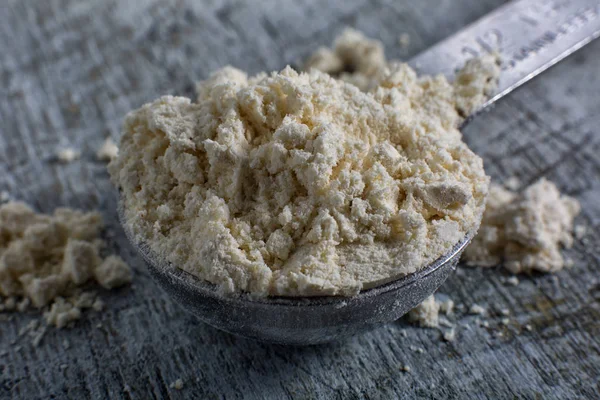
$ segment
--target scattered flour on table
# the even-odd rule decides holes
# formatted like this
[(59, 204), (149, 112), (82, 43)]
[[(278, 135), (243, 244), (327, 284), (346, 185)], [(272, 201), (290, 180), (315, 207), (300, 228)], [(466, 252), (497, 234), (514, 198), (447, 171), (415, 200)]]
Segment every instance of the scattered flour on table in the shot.
[(176, 381), (170, 384), (170, 388), (174, 389), (179, 390), (183, 389), (184, 385), (182, 379), (177, 379)]
[[(102, 224), (101, 216), (94, 212), (88, 213), (66, 208), (57, 208), (53, 215), (37, 214), (26, 204), (19, 202), (10, 202), (0, 206), (0, 297), (4, 299), (1, 306), (4, 311), (26, 311), (30, 306), (39, 309), (47, 306), (48, 311), (44, 313), (47, 322), (60, 328), (81, 316), (81, 310), (90, 308), (100, 311), (103, 305), (94, 293), (81, 291), (81, 287), (89, 282), (95, 282), (105, 288), (110, 289), (129, 283), (132, 277), (131, 270), (125, 262), (116, 256), (110, 256), (102, 259), (100, 255), (104, 243), (99, 237)], [(17, 303), (17, 298), (23, 299)]]
[(517, 194), (492, 183), (480, 230), (463, 254), (463, 259), (471, 266), (491, 267), (502, 264), (511, 273), (528, 273), (534, 271), (555, 272), (564, 268), (567, 264), (560, 251), (561, 247), (571, 248), (573, 241), (573, 222), (580, 209), (577, 199), (561, 194), (553, 183), (545, 179), (542, 179)]
[(118, 147), (110, 137), (106, 138), (101, 147), (97, 150), (96, 155), (97, 159), (101, 161), (110, 161), (117, 157), (118, 153)]
[(69, 163), (74, 161), (80, 158), (81, 154), (79, 151), (72, 148), (65, 148), (58, 151), (57, 150), (56, 156), (59, 161), (63, 163)]

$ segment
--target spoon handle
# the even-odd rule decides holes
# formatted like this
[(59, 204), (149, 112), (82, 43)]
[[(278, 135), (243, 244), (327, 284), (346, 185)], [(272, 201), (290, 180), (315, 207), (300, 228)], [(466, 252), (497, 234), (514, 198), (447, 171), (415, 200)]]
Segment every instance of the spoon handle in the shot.
[(502, 62), (502, 70), (497, 91), (481, 108), (486, 107), (588, 43), (600, 36), (600, 0), (518, 0), (500, 7), (451, 36), (411, 59), (408, 63), (421, 74), (443, 74), (450, 78), (469, 59), (487, 53), (496, 51), (500, 54)]

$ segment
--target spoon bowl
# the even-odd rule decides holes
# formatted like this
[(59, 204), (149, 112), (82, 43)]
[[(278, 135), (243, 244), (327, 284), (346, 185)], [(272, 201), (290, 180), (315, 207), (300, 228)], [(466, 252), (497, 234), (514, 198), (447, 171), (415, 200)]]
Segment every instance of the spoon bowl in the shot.
[(423, 269), (380, 286), (365, 290), (352, 297), (329, 296), (315, 297), (277, 297), (255, 298), (246, 293), (229, 294), (225, 295), (219, 292), (216, 286), (176, 267), (160, 259), (149, 246), (136, 240), (124, 218), (123, 209), (119, 206), (119, 218), (129, 240), (146, 262), (152, 276), (160, 287), (190, 312), (209, 325), (232, 334), (266, 342), (288, 345), (311, 345), (342, 339), (396, 320), (413, 308), (434, 292), (447, 278), (455, 268), (462, 252), (474, 235), (468, 234), (448, 252)]

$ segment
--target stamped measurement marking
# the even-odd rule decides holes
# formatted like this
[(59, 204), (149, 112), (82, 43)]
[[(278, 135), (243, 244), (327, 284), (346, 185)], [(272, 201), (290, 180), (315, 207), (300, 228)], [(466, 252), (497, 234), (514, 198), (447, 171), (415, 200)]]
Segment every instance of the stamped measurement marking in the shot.
[[(582, 27), (587, 23), (597, 18), (600, 13), (600, 4), (594, 7), (587, 7), (572, 14), (567, 16), (564, 22), (554, 29), (546, 31), (528, 43), (520, 47), (509, 55), (503, 54), (503, 68), (504, 70), (514, 67), (517, 63), (534, 54), (539, 52), (562, 37), (576, 31)], [(472, 39), (473, 44), (462, 46), (461, 53), (469, 58), (496, 51), (500, 53), (504, 53), (503, 42), (504, 36), (501, 30), (497, 28), (493, 28)], [(538, 20), (528, 15), (519, 15), (519, 19), (535, 26), (539, 25)], [(541, 14), (545, 16), (551, 15), (550, 10), (555, 11), (558, 6), (552, 7), (548, 6)]]
[(600, 0), (520, 0), (510, 2), (410, 60), (409, 64), (416, 68), (419, 73), (432, 75), (440, 73), (452, 78), (456, 70), (461, 67), (468, 59), (492, 52), (500, 53), (503, 71), (500, 77), (497, 94), (493, 96), (487, 104), (491, 103), (600, 35)]
[(528, 44), (521, 47), (513, 53), (511, 57), (503, 62), (503, 70), (513, 68), (517, 63), (532, 55), (540, 52), (561, 38), (580, 29), (588, 23), (596, 19), (600, 14), (600, 5), (593, 7), (589, 7), (568, 16), (565, 21), (554, 30), (549, 30)]

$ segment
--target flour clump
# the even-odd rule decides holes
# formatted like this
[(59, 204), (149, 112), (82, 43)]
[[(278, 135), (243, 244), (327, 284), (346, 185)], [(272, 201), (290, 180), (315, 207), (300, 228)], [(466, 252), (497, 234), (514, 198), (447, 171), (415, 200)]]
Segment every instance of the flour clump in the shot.
[(368, 38), (363, 33), (347, 27), (335, 40), (332, 49), (321, 47), (306, 60), (303, 67), (307, 71), (314, 68), (331, 75), (341, 80), (351, 83), (365, 91), (377, 85), (378, 80), (383, 76), (388, 65), (385, 55), (383, 45), (380, 41)]
[(481, 227), (477, 235), (462, 255), (470, 266), (493, 266), (502, 264), (509, 272), (516, 273), (537, 271), (544, 272), (555, 272), (565, 267), (565, 260), (561, 254), (560, 248), (573, 246), (573, 220), (580, 210), (580, 205), (576, 199), (562, 194), (552, 182), (543, 178), (518, 194), (497, 185), (492, 184)]
[[(91, 281), (96, 281), (108, 288), (119, 286), (130, 282), (132, 274), (129, 266), (116, 256), (111, 256), (103, 260), (100, 254), (104, 243), (99, 237), (102, 221), (101, 216), (94, 212), (87, 213), (67, 208), (57, 208), (53, 215), (37, 214), (23, 202), (10, 202), (0, 206), (0, 297), (4, 298), (4, 309), (24, 311), (31, 306), (39, 309), (50, 304), (53, 315), (63, 314), (68, 307), (70, 319), (77, 319), (81, 308), (92, 308), (94, 300), (90, 295), (76, 296), (71, 303), (64, 300), (62, 296), (75, 295), (79, 287)], [(18, 298), (23, 298), (17, 307), (13, 306)], [(50, 323), (56, 323), (56, 319), (49, 319)]]
[(75, 149), (69, 147), (62, 149), (58, 150), (56, 154), (57, 160), (61, 162), (62, 163), (70, 163), (80, 158), (81, 156), (81, 152)]
[(421, 327), (431, 328), (435, 328), (439, 326), (439, 314), (441, 307), (441, 303), (437, 301), (433, 295), (431, 295), (413, 309), (409, 311), (408, 316), (409, 320), (417, 324)]
[(118, 154), (118, 147), (110, 137), (107, 137), (103, 143), (96, 153), (96, 158), (101, 161), (109, 161), (115, 158)]

